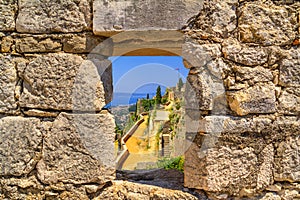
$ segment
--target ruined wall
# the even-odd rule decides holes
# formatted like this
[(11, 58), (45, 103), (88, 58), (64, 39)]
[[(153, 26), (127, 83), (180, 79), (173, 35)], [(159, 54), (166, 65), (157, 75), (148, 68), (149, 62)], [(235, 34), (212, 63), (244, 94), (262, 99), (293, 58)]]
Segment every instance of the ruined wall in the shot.
[(111, 63), (106, 59), (112, 50), (108, 48), (102, 52), (98, 51), (91, 55), (91, 50), (106, 39), (105, 37), (94, 36), (92, 32), (92, 2), (87, 0), (79, 1), (59, 1), (2, 0), (0, 4), (0, 35), (1, 41), (0, 52), (0, 111), (1, 115), (0, 124), (0, 199), (68, 199), (72, 198), (86, 199), (115, 177), (115, 169), (113, 157), (114, 120), (112, 115), (101, 110), (104, 105), (111, 100)]
[[(187, 135), (192, 141), (186, 154), (185, 175), (185, 187), (203, 190), (210, 198), (225, 199), (234, 198), (275, 199), (292, 199), (299, 198), (300, 161), (298, 152), (300, 130), (299, 126), (300, 98), (299, 2), (291, 0), (281, 1), (212, 0), (202, 1), (192, 0), (160, 1), (156, 0), (146, 1), (144, 5), (137, 1), (66, 0), (62, 1), (0, 0), (0, 115), (0, 199), (122, 199), (126, 198), (181, 199), (196, 199), (188, 194), (128, 183), (111, 182), (115, 177), (115, 168), (113, 158), (114, 121), (112, 116), (101, 108), (111, 100), (111, 67), (107, 57), (113, 54), (113, 42), (106, 37), (121, 31), (176, 30), (183, 27), (185, 35), (182, 54), (186, 67), (190, 68), (187, 112), (187, 117), (191, 122)], [(146, 47), (154, 43), (153, 48), (163, 46), (161, 40), (178, 52), (178, 39), (175, 43), (168, 37), (149, 40), (140, 35), (139, 41), (128, 36), (129, 43), (118, 40), (123, 46), (116, 51), (121, 52), (131, 43)], [(191, 128), (192, 123), (197, 130)]]
[(263, 1), (214, 0), (205, 2), (201, 11), (185, 30), (186, 38), (184, 53), (187, 57), (192, 52), (199, 52), (200, 57), (195, 57), (184, 64), (191, 69), (188, 79), (195, 96), (200, 99), (197, 105), (201, 112), (196, 115), (190, 109), (190, 118), (200, 117), (199, 128), (188, 151), (186, 152), (185, 183), (186, 187), (202, 189), (213, 199), (228, 199), (232, 197), (251, 199), (296, 199), (300, 197), (299, 190), (299, 174), (300, 168), (299, 149), (300, 122), (299, 118), (300, 110), (300, 71), (299, 22), (300, 4), (296, 1)]

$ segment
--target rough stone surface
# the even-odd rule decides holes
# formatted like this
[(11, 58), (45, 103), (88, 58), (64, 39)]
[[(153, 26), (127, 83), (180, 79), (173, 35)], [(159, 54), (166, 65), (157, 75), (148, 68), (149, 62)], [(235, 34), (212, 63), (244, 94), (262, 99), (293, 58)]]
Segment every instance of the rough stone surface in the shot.
[(221, 45), (217, 44), (205, 44), (201, 45), (193, 42), (186, 41), (183, 46), (182, 55), (185, 60), (193, 67), (203, 67), (208, 63), (214, 59), (221, 56)]
[[(110, 48), (107, 46), (105, 50), (102, 49), (98, 51), (94, 49), (99, 45), (102, 44), (105, 39), (104, 37), (95, 36), (91, 34), (81, 34), (77, 35), (73, 34), (73, 35), (68, 36), (64, 39), (63, 40), (63, 49), (65, 52), (76, 53), (94, 53), (103, 54), (104, 51), (108, 51), (107, 52), (111, 51), (112, 47)], [(109, 55), (109, 57), (111, 53), (104, 53), (104, 55)], [(109, 44), (113, 45), (112, 43)], [(109, 41), (106, 42), (109, 43)]]
[(15, 16), (17, 9), (17, 1), (15, 0), (1, 0), (0, 3), (0, 31), (11, 31), (15, 30)]
[(264, 3), (261, 1), (247, 3), (238, 10), (240, 16), (238, 20), (238, 25), (239, 35), (242, 42), (249, 43), (256, 43), (264, 45), (284, 45), (292, 43), (294, 41), (296, 34), (295, 29), (297, 22), (296, 10), (290, 8), (288, 9), (282, 6), (281, 7), (273, 5), (271, 2)]
[(0, 120), (0, 132), (1, 136), (0, 147), (0, 170), (1, 168), (0, 175), (3, 176), (20, 176), (29, 174), (33, 170), (41, 155), (42, 141), (42, 134), (39, 129), (41, 125), (40, 120), (32, 118), (14, 117), (5, 117)]
[(10, 54), (3, 55), (5, 54), (0, 54), (0, 106), (0, 113), (10, 113), (15, 111), (17, 107), (15, 93), (17, 82), (17, 73), (16, 71), (14, 62)]
[[(225, 97), (225, 89), (221, 80), (214, 77), (210, 74), (208, 69), (197, 69), (195, 68), (190, 70), (190, 73), (187, 79), (188, 81), (188, 85), (186, 90), (186, 94), (185, 94), (187, 102), (187, 107), (190, 109), (199, 110), (216, 110), (213, 105), (217, 104), (217, 102), (219, 97)], [(215, 63), (217, 65), (222, 63)]]
[(239, 115), (246, 115), (250, 113), (254, 114), (257, 113), (274, 113), (276, 110), (275, 86), (272, 84), (257, 84), (252, 87), (250, 87), (244, 90), (242, 90), (235, 92), (231, 92), (227, 94), (227, 97), (230, 108), (234, 111)]
[(105, 1), (97, 0), (93, 2), (93, 12), (94, 16), (93, 21), (93, 30), (95, 34), (108, 36), (123, 31), (128, 31), (132, 30), (136, 31), (149, 30), (180, 30), (188, 21), (190, 17), (197, 14), (202, 5), (202, 1), (190, 0), (180, 0), (168, 1), (168, 2), (156, 0), (144, 1)]
[(236, 81), (239, 82), (249, 82), (249, 84), (253, 83), (262, 82), (269, 82), (273, 81), (274, 77), (271, 70), (259, 66), (259, 67), (252, 68), (248, 67), (242, 67), (238, 66), (235, 68), (236, 74)]
[(296, 48), (298, 49), (293, 49), (288, 52), (288, 57), (280, 62), (280, 77), (279, 82), (280, 80), (280, 85), (285, 86), (300, 86), (300, 48)]
[(283, 89), (283, 90), (279, 98), (279, 107), (278, 105), (279, 112), (286, 114), (299, 115), (300, 111), (300, 88), (298, 87), (290, 87)]
[(51, 128), (45, 136), (43, 144), (42, 158), (37, 165), (37, 171), (39, 179), (46, 184), (54, 184), (59, 182), (76, 184), (91, 183), (95, 183), (102, 184), (113, 179), (114, 171), (113, 153), (114, 127), (114, 121), (111, 115), (107, 114), (69, 114), (61, 113), (53, 123)]
[(204, 4), (196, 20), (191, 22), (189, 25), (192, 29), (200, 29), (206, 33), (219, 37), (225, 38), (229, 37), (230, 33), (234, 31), (236, 28), (237, 20), (236, 11), (238, 4), (238, 0), (230, 0), (226, 1), (218, 0), (214, 0), (210, 1), (204, 1)]
[(86, 0), (80, 1), (75, 0), (55, 1), (50, 1), (44, 0), (40, 1), (34, 0), (21, 0), (18, 2), (19, 10), (16, 22), (16, 28), (18, 32), (27, 33), (40, 33), (63, 32), (65, 33), (70, 32), (80, 32), (87, 29), (91, 26), (91, 8), (90, 1)]
[(3, 37), (1, 43), (1, 52), (6, 53), (10, 53), (12, 45), (13, 45), (13, 41), (12, 37), (8, 36), (7, 37)]
[(176, 31), (165, 31), (149, 30), (147, 31), (132, 31), (120, 33), (112, 36), (111, 38), (113, 41), (113, 55), (116, 56), (124, 55), (133, 56), (165, 56), (163, 55), (170, 56), (177, 56), (182, 54), (183, 37), (183, 33)]
[(165, 189), (159, 187), (146, 185), (142, 184), (133, 183), (125, 181), (113, 181), (113, 185), (110, 187), (104, 189), (103, 192), (94, 200), (111, 199), (140, 199), (147, 200), (154, 199), (152, 200), (166, 199), (179, 200), (183, 199), (190, 200), (194, 200), (198, 199), (197, 197), (185, 192), (173, 190)]
[(286, 138), (286, 140), (279, 143), (276, 150), (277, 153), (275, 157), (275, 168), (274, 179), (277, 181), (281, 181), (298, 182), (300, 179), (300, 162), (298, 148), (299, 150), (300, 142), (299, 135), (295, 136)]
[(260, 47), (249, 47), (238, 42), (238, 40), (234, 39), (228, 39), (224, 41), (223, 46), (222, 52), (223, 52), (225, 58), (244, 65), (251, 66), (261, 65), (267, 62), (268, 60), (268, 53), (266, 48)]
[[(185, 168), (185, 186), (194, 188), (203, 189), (206, 191), (215, 195), (220, 195), (224, 194), (237, 196), (244, 195), (246, 189), (253, 190), (247, 195), (252, 196), (256, 189), (264, 188), (272, 183), (272, 155), (268, 150), (264, 150), (260, 156), (264, 157), (263, 162), (259, 162), (259, 156), (255, 154), (254, 148), (248, 147), (240, 149), (227, 147), (225, 146), (213, 147), (206, 150), (205, 154), (199, 154), (199, 147), (192, 145), (186, 154), (186, 158), (187, 162)], [(202, 138), (196, 137), (197, 140)], [(259, 172), (256, 171), (258, 168)]]
[(16, 51), (20, 53), (26, 53), (45, 52), (54, 52), (61, 51), (62, 49), (62, 44), (58, 41), (48, 37), (34, 36), (27, 36), (29, 37), (25, 37), (16, 39)]
[[(24, 89), (20, 99), (20, 107), (61, 110), (87, 110), (94, 111), (101, 110), (104, 105), (110, 100), (111, 93), (109, 88), (111, 88), (109, 81), (105, 82), (107, 87), (103, 86), (101, 79), (101, 75), (105, 76), (105, 78), (109, 80), (112, 75), (104, 72), (100, 70), (107, 70), (106, 67), (110, 68), (110, 65), (103, 63), (100, 60), (96, 67), (92, 61), (85, 61), (79, 56), (61, 53), (62, 54), (50, 54), (38, 56), (30, 61), (28, 64), (24, 63), (19, 63), (18, 68), (20, 75), (24, 82), (23, 83)], [(105, 99), (104, 89), (107, 94), (107, 98)]]

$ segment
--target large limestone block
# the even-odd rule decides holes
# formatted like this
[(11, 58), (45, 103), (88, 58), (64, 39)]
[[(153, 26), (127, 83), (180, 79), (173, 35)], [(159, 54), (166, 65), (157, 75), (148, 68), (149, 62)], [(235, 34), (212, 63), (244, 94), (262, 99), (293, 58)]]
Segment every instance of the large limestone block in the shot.
[[(23, 91), (20, 98), (20, 107), (31, 108), (62, 110), (100, 111), (104, 105), (111, 100), (111, 64), (106, 60), (102, 61), (96, 60), (93, 62), (89, 60), (84, 60), (79, 56), (70, 54), (61, 53), (57, 54), (51, 54), (41, 55), (34, 58), (28, 64), (24, 63), (18, 63), (18, 69), (23, 80)], [(103, 83), (101, 80), (102, 77)]]
[(221, 49), (221, 45), (219, 44), (205, 44), (201, 45), (197, 43), (189, 41), (187, 41), (183, 44), (182, 49), (182, 56), (191, 66), (192, 67), (204, 67), (210, 62), (214, 59), (221, 57), (222, 54)]
[(112, 115), (108, 114), (71, 114), (61, 113), (53, 123), (51, 129), (46, 133), (43, 144), (42, 158), (37, 165), (38, 176), (41, 181), (46, 184), (54, 184), (58, 182), (77, 184), (92, 183), (97, 183), (102, 184), (113, 179), (115, 169), (114, 162), (114, 121)]
[(240, 43), (238, 40), (230, 38), (225, 40), (222, 45), (223, 45), (222, 51), (224, 55), (224, 57), (235, 62), (245, 65), (250, 66), (262, 65), (268, 61), (268, 52), (266, 48), (258, 47), (250, 47), (246, 45)]
[(275, 88), (274, 84), (270, 83), (258, 83), (251, 87), (234, 92), (228, 92), (227, 94), (227, 98), (230, 108), (239, 115), (243, 115), (261, 113), (274, 113), (276, 110), (276, 105)]
[[(299, 155), (300, 141), (299, 134), (298, 136), (288, 137), (283, 141), (277, 144), (276, 146), (277, 146), (275, 158), (275, 166), (274, 177), (275, 181), (284, 181), (295, 182), (299, 182), (300, 178), (300, 162)], [(298, 125), (299, 127), (299, 123), (298, 121)]]
[[(186, 107), (190, 109), (199, 110), (214, 110), (216, 111), (221, 109), (214, 106), (218, 104), (223, 100), (226, 105), (225, 93), (225, 89), (222, 80), (211, 75), (210, 70), (208, 69), (202, 69), (192, 68), (187, 78), (187, 88), (185, 92), (186, 100), (187, 102)], [(220, 66), (220, 65), (225, 66), (226, 64), (221, 60), (215, 61), (209, 64)], [(218, 71), (220, 75), (223, 72)], [(218, 68), (222, 70), (222, 67)], [(224, 107), (220, 108), (224, 110)]]
[(131, 56), (160, 56), (164, 55), (169, 56), (174, 56), (182, 55), (183, 33), (174, 30), (168, 31), (150, 30), (145, 31), (132, 31), (120, 33), (112, 36), (111, 38), (114, 42), (113, 47), (113, 55), (116, 56), (124, 55)]
[(19, 53), (34, 53), (53, 52), (57, 52), (62, 50), (62, 44), (58, 41), (50, 37), (48, 37), (39, 35), (37, 36), (26, 36), (18, 38), (15, 40), (16, 46), (16, 51)]
[[(209, 193), (214, 193), (214, 195), (233, 195), (235, 196), (244, 195), (246, 189), (249, 190), (249, 196), (254, 193), (255, 190), (264, 188), (272, 183), (272, 174), (273, 150), (266, 147), (260, 155), (255, 154), (255, 150), (251, 147), (247, 147), (240, 149), (223, 146), (219, 147), (209, 148), (204, 155), (199, 152), (199, 145), (201, 148), (202, 143), (193, 143), (185, 155), (186, 158), (185, 163), (185, 186), (192, 188), (202, 189)], [(259, 157), (262, 157), (263, 162), (259, 162)], [(202, 138), (195, 138), (200, 142)]]
[(17, 9), (17, 1), (15, 0), (1, 0), (0, 3), (0, 31), (11, 31), (15, 30), (15, 16)]
[(271, 70), (260, 66), (253, 68), (249, 67), (245, 67), (235, 66), (234, 70), (235, 72), (236, 79), (234, 79), (238, 82), (247, 82), (251, 83), (264, 82), (269, 82), (273, 81), (273, 77), (274, 78)]
[(280, 85), (287, 87), (288, 86), (300, 86), (300, 48), (296, 48), (298, 49), (292, 49), (289, 51), (287, 51), (288, 56), (279, 63), (280, 67), (280, 71), (279, 80)]
[(17, 77), (17, 73), (15, 67), (14, 61), (11, 57), (10, 55), (6, 55), (0, 54), (0, 106), (0, 113), (10, 113), (17, 108), (15, 94), (16, 87), (18, 78)]
[(204, 5), (200, 12), (197, 16), (190, 24), (190, 28), (197, 30), (199, 29), (204, 32), (213, 36), (225, 38), (229, 37), (230, 33), (231, 33), (236, 29), (237, 21), (237, 17), (236, 12), (239, 2), (238, 0), (204, 0)]
[(279, 112), (287, 114), (295, 115), (299, 115), (300, 113), (300, 87), (288, 87), (284, 89), (283, 90), (278, 100), (279, 102), (279, 107), (278, 105), (279, 111)]
[(0, 120), (0, 133), (1, 137), (0, 146), (0, 176), (19, 176), (26, 175), (32, 171), (38, 161), (41, 154), (42, 142), (42, 134), (39, 128), (41, 125), (40, 120), (34, 118), (12, 117), (5, 117)]
[(280, 45), (291, 44), (295, 38), (296, 34), (295, 28), (297, 25), (297, 20), (296, 11), (290, 8), (289, 10), (283, 6), (276, 6), (271, 3), (267, 3), (259, 1), (247, 3), (239, 9), (238, 29), (241, 41), (247, 43), (256, 43), (264, 45)]
[(95, 34), (109, 36), (121, 31), (132, 31), (155, 30), (180, 30), (187, 22), (191, 16), (196, 15), (202, 6), (202, 1), (192, 0), (182, 0), (162, 1), (158, 0), (140, 1), (119, 1), (115, 0), (109, 1), (95, 0), (93, 3), (93, 30)]
[(68, 32), (79, 32), (83, 31), (87, 29), (91, 26), (91, 10), (90, 1), (86, 0), (80, 0), (82, 1), (74, 0), (52, 1), (42, 0), (21, 0), (18, 2), (19, 10), (16, 22), (16, 28), (18, 32), (29, 33), (35, 33)]

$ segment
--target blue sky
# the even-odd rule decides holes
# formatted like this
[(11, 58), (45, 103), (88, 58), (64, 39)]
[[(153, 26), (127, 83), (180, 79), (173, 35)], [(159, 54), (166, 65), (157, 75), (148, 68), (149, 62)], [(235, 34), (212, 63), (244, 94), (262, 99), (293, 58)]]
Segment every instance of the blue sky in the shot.
[[(185, 83), (188, 71), (183, 65), (182, 57), (176, 56), (122, 56), (120, 57), (112, 57), (108, 58), (112, 61), (113, 71), (113, 77), (114, 93), (151, 93), (156, 91), (156, 86), (161, 84), (162, 88), (175, 86), (180, 76)], [(180, 70), (175, 70), (178, 68)]]

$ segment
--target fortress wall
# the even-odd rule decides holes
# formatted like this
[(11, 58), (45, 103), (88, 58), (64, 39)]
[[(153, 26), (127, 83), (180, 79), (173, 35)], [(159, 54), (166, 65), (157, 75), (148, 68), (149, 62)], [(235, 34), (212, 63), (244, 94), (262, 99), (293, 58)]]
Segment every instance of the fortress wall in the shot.
[[(187, 133), (190, 142), (185, 155), (185, 187), (203, 191), (212, 199), (246, 198), (251, 199), (299, 199), (299, 127), (300, 97), (299, 2), (291, 0), (255, 0), (167, 1), (163, 3), (157, 0), (147, 1), (143, 4), (136, 1), (114, 1), (68, 0), (64, 1), (2, 0), (0, 4), (0, 125), (0, 199), (67, 199), (71, 198), (84, 199), (101, 198), (101, 191), (108, 198), (121, 198), (119, 193), (110, 192), (109, 182), (114, 179), (115, 169), (113, 157), (114, 123), (113, 116), (101, 108), (112, 99), (111, 63), (106, 59), (113, 54), (114, 42), (119, 43), (115, 52), (122, 52), (131, 44), (138, 44), (147, 49), (146, 54), (157, 55), (151, 49), (161, 47), (165, 50), (175, 49), (176, 55), (182, 47), (185, 66), (190, 69), (187, 92), (187, 117), (190, 121)], [(141, 37), (138, 41), (131, 40), (135, 35), (115, 41), (107, 37), (123, 31), (146, 33), (150, 31), (171, 31), (172, 41), (167, 37), (151, 39)], [(185, 37), (177, 39), (173, 33), (180, 28)], [(124, 191), (122, 198), (131, 196)], [(147, 194), (136, 189), (138, 194)], [(185, 41), (180, 46), (178, 41)]]
[[(185, 63), (190, 70), (188, 78), (190, 85), (189, 96), (194, 95), (198, 101), (191, 100), (188, 105), (194, 104), (202, 111), (196, 114), (192, 108), (188, 113), (193, 121), (199, 119), (197, 132), (187, 134), (194, 136), (192, 144), (186, 153), (185, 172), (185, 186), (192, 188), (196, 188), (206, 191), (209, 196), (214, 199), (228, 199), (232, 197), (252, 199), (294, 199), (299, 198), (299, 145), (300, 123), (299, 119), (300, 109), (300, 59), (299, 36), (299, 2), (293, 1), (244, 1), (232, 0), (224, 1), (214, 0), (205, 2), (201, 11), (185, 30), (186, 39), (183, 50), (183, 55), (191, 61)], [(191, 58), (193, 52), (199, 52), (196, 57)]]

